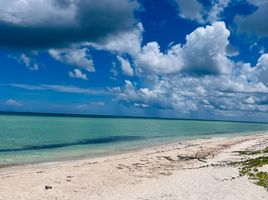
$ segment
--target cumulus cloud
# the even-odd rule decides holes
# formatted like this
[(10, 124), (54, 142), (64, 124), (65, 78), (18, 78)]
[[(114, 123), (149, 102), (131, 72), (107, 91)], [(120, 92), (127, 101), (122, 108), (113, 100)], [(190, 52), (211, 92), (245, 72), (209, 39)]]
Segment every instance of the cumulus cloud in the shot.
[(245, 79), (237, 77), (233, 75), (224, 75), (222, 76), (207, 76), (203, 77), (179, 76), (167, 77), (156, 80), (152, 86), (139, 88), (129, 81), (126, 82), (125, 86), (115, 91), (117, 94), (117, 101), (122, 102), (127, 106), (149, 105), (143, 109), (151, 107), (151, 106), (155, 108), (172, 110), (179, 113), (195, 113), (210, 112), (214, 114), (218, 112), (222, 115), (226, 115), (227, 111), (238, 112), (268, 112), (268, 99), (267, 101), (268, 88), (262, 84), (261, 89), (258, 82), (254, 83), (250, 83)]
[(171, 45), (166, 51), (161, 52), (159, 44), (156, 41), (150, 42), (142, 46), (142, 37), (143, 29), (141, 24), (138, 25), (134, 31), (122, 35), (107, 41), (100, 45), (94, 44), (96, 48), (113, 51), (119, 54), (128, 54), (131, 56), (136, 67), (140, 73), (151, 73), (161, 75), (174, 74), (182, 72), (186, 73), (199, 75), (212, 74), (219, 74), (230, 73), (233, 63), (228, 57), (229, 55), (229, 42), (228, 38), (230, 34), (229, 30), (226, 27), (224, 22), (216, 22), (205, 27), (200, 27), (193, 31), (193, 32), (186, 36), (186, 44), (177, 44)]
[(135, 21), (133, 14), (134, 10), (138, 7), (138, 3), (135, 1), (121, 0), (101, 0), (97, 1), (77, 0), (25, 0), (21, 1), (13, 0), (4, 0), (0, 2), (0, 46), (5, 47), (32, 48), (38, 49), (42, 48), (63, 47), (69, 46), (69, 44), (88, 41), (89, 42), (93, 42), (101, 40), (108, 36), (122, 32), (127, 31), (131, 29)]
[(160, 52), (160, 48), (157, 42), (151, 42), (144, 46), (140, 52), (136, 55), (134, 55), (134, 59), (137, 65), (140, 69), (158, 74), (173, 74), (181, 72), (185, 72), (191, 74), (201, 75), (210, 74), (221, 74), (230, 73), (232, 66), (232, 62), (228, 57), (227, 48), (229, 44), (228, 38), (230, 34), (229, 30), (226, 27), (224, 22), (216, 22), (211, 25), (204, 27), (200, 27), (193, 31), (193, 32), (186, 36), (186, 42), (184, 45), (176, 44), (172, 46), (164, 53)]
[(266, 1), (255, 1), (251, 2), (254, 3), (257, 7), (256, 11), (249, 15), (243, 16), (236, 16), (234, 20), (238, 28), (238, 31), (243, 32), (245, 32), (249, 34), (253, 34), (262, 37), (267, 37), (268, 35), (268, 24), (266, 23), (268, 19), (268, 2)]
[(74, 69), (74, 71), (69, 71), (69, 75), (71, 78), (75, 78), (79, 79), (88, 80), (88, 79), (87, 75), (81, 72), (82, 71), (78, 69)]
[(228, 37), (230, 36), (230, 32), (226, 27), (224, 22), (214, 22), (211, 26), (201, 27), (198, 28), (190, 34), (186, 36), (186, 43), (183, 48), (184, 52), (185, 66), (184, 71), (191, 73), (204, 74), (221, 74), (230, 73), (232, 67), (232, 63), (227, 56), (227, 48), (229, 44)]
[(179, 72), (182, 68), (183, 67), (182, 50), (180, 45), (175, 45), (173, 46), (165, 53), (160, 52), (160, 48), (157, 42), (150, 42), (142, 48), (141, 52), (137, 55), (136, 56), (135, 60), (140, 69), (144, 70), (148, 72), (151, 72), (159, 74), (170, 74)]
[(117, 56), (117, 58), (121, 65), (121, 67), (123, 74), (127, 75), (128, 76), (132, 76), (134, 75), (134, 71), (129, 62), (129, 61), (119, 56)]
[(160, 92), (162, 91), (154, 90), (150, 90), (147, 88), (143, 88), (137, 89), (135, 85), (130, 81), (126, 79), (125, 83), (124, 88), (119, 88), (121, 89), (115, 88), (110, 89), (116, 94), (116, 100), (122, 103), (127, 106), (132, 106), (144, 108), (155, 107), (153, 108), (167, 109), (168, 106), (172, 104), (167, 100), (169, 99), (160, 98)]
[(72, 66), (77, 67), (84, 69), (89, 72), (95, 72), (93, 61), (89, 55), (88, 56), (88, 52), (87, 48), (80, 48), (78, 49), (71, 48), (67, 49), (53, 49), (49, 50), (49, 54), (56, 60), (61, 62)]
[[(178, 111), (185, 112), (196, 109), (197, 107), (192, 100), (191, 101), (189, 97), (186, 102), (186, 99), (184, 95), (182, 95), (182, 91), (178, 91), (179, 87), (175, 85), (173, 85), (171, 79), (168, 79), (155, 82), (153, 87), (151, 88), (144, 87), (140, 88), (136, 88), (134, 84), (129, 81), (126, 81), (125, 86), (118, 91), (117, 100), (124, 103), (125, 105), (139, 107), (143, 108), (147, 108), (151, 107), (161, 109), (169, 109)], [(146, 105), (148, 106), (141, 106)]]
[(135, 35), (134, 40), (135, 51), (130, 50), (128, 43), (124, 49), (124, 43), (117, 43), (121, 45), (104, 45), (100, 48), (115, 52), (123, 58), (126, 53), (131, 57), (138, 76), (142, 79), (142, 85), (139, 85), (134, 82), (126, 81), (123, 87), (110, 88), (109, 91), (116, 95), (116, 100), (121, 103), (129, 107), (137, 107), (141, 109), (147, 109), (154, 108), (162, 110), (172, 110), (179, 113), (210, 113), (221, 115), (229, 115), (233, 112), (268, 112), (267, 98), (265, 99), (268, 93), (267, 76), (267, 60), (268, 56), (265, 54), (261, 55), (255, 67), (248, 63), (239, 62), (235, 62), (230, 59), (230, 48), (229, 40), (230, 32), (226, 27), (224, 22), (215, 22), (210, 25), (198, 28), (186, 36), (186, 40), (185, 44), (174, 44), (168, 47), (165, 51), (161, 51), (159, 45), (156, 41), (150, 42), (142, 46), (142, 31), (137, 31), (131, 35)]
[(254, 70), (256, 75), (257, 75), (258, 81), (259, 81), (263, 83), (267, 86), (268, 86), (268, 54), (263, 54), (258, 60), (258, 62), (256, 66), (253, 70)]
[(268, 112), (268, 100), (267, 96), (268, 92), (267, 75), (267, 68), (268, 54), (264, 54), (260, 56), (256, 65), (252, 66), (248, 63), (236, 63), (235, 69), (228, 74), (209, 76), (192, 76), (179, 73), (180, 74), (158, 77), (158, 76), (141, 86), (129, 81), (126, 81), (124, 87), (111, 89), (116, 94), (116, 100), (128, 106), (138, 107), (144, 109), (148, 109), (152, 107), (160, 109), (171, 110), (178, 113), (210, 113), (210, 115), (215, 114), (222, 116), (228, 115), (236, 112), (251, 113), (255, 112), (262, 113)]

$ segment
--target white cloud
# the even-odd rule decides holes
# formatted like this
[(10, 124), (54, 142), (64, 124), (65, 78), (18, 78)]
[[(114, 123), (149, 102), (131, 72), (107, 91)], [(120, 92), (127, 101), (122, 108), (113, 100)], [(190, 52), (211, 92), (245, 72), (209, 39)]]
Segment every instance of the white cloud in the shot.
[(134, 71), (129, 62), (129, 61), (119, 56), (117, 56), (117, 58), (121, 65), (121, 67), (123, 74), (127, 75), (128, 76), (132, 76), (134, 75)]
[(135, 85), (131, 82), (127, 80), (126, 79), (124, 88), (113, 90), (117, 95), (116, 96), (117, 101), (124, 102), (124, 104), (133, 105), (136, 107), (146, 108), (151, 107), (163, 109), (165, 109), (172, 106), (170, 101), (168, 101), (168, 99), (161, 98), (162, 93), (163, 91), (157, 89), (153, 90), (149, 90), (148, 88), (143, 88), (137, 89)]
[(250, 104), (255, 104), (256, 102), (256, 97), (251, 96), (249, 97), (243, 101), (245, 102), (243, 103)]
[(222, 116), (228, 115), (232, 112), (260, 112), (260, 113), (268, 111), (268, 100), (267, 96), (268, 92), (267, 77), (266, 65), (268, 56), (265, 54), (260, 57), (256, 66), (251, 66), (246, 63), (238, 63), (234, 70), (228, 74), (213, 76), (195, 76), (180, 74), (158, 77), (156, 76), (147, 83), (140, 87), (130, 81), (126, 81), (124, 87), (118, 88), (113, 92), (117, 94), (117, 101), (122, 102), (126, 105), (143, 108), (147, 108), (152, 107), (156, 109), (170, 109), (178, 113), (203, 113), (218, 114)]
[(30, 63), (30, 58), (25, 55), (26, 54), (21, 54), (20, 58), (23, 63), (27, 66), (29, 66), (31, 62)]
[(49, 50), (49, 54), (56, 60), (61, 62), (72, 66), (77, 67), (84, 69), (89, 72), (95, 72), (93, 61), (89, 55), (88, 56), (88, 52), (87, 48), (81, 48), (75, 49), (72, 48), (68, 49), (53, 49)]
[(106, 92), (101, 90), (100, 88), (100, 90), (96, 90), (87, 88), (82, 88), (74, 86), (58, 85), (51, 85), (44, 84), (40, 85), (40, 86), (47, 90), (55, 91), (59, 92), (70, 93), (87, 94), (105, 94)]
[(242, 72), (237, 72), (241, 74), (243, 74), (239, 76), (242, 77), (247, 80), (250, 84), (255, 84), (255, 86), (258, 86), (259, 90), (259, 92), (264, 91), (266, 91), (266, 87), (268, 86), (268, 54), (262, 54), (259, 58), (257, 62), (256, 66), (251, 66), (251, 64), (249, 63), (238, 63), (239, 68), (238, 69)]
[(67, 85), (58, 85), (40, 84), (36, 85), (24, 84), (17, 84), (13, 83), (11, 84), (1, 84), (0, 86), (6, 86), (24, 89), (29, 90), (33, 90), (40, 91), (44, 90), (58, 92), (66, 93), (81, 94), (93, 94), (97, 95), (101, 94), (104, 95), (113, 94), (112, 92), (102, 88), (96, 89), (88, 88), (84, 88), (75, 86)]
[[(229, 49), (230, 46), (229, 41), (230, 32), (226, 27), (224, 22), (215, 22), (210, 25), (198, 28), (186, 36), (186, 40), (185, 44), (174, 44), (168, 47), (165, 51), (161, 51), (159, 45), (156, 41), (150, 42), (142, 46), (141, 32), (138, 31), (132, 34), (136, 36), (134, 41), (135, 50), (130, 50), (128, 43), (124, 48), (124, 39), (121, 43), (116, 42), (118, 45), (108, 45), (98, 46), (99, 48), (117, 53), (118, 58), (124, 58), (126, 53), (132, 60), (137, 74), (142, 80), (142, 86), (130, 81), (126, 81), (123, 87), (110, 88), (109, 91), (116, 94), (116, 100), (129, 107), (138, 107), (144, 109), (149, 109), (172, 110), (178, 113), (203, 113), (223, 115), (229, 115), (233, 112), (266, 112), (268, 109), (268, 100), (264, 100), (264, 96), (268, 94), (267, 75), (268, 57), (265, 53), (260, 57), (256, 66), (252, 66), (248, 63), (239, 62), (235, 62), (230, 59), (231, 55)], [(229, 1), (216, 1), (220, 4), (214, 7), (219, 10), (214, 13), (214, 17), (220, 17), (216, 13), (221, 13), (228, 4)], [(120, 37), (115, 40), (120, 42)]]
[(255, 70), (256, 76), (257, 74), (258, 81), (262, 82), (263, 83), (267, 86), (268, 86), (268, 54), (263, 54), (258, 60), (258, 62), (254, 70)]
[(186, 42), (184, 45), (176, 44), (169, 48), (166, 53), (160, 52), (160, 48), (157, 42), (151, 42), (144, 46), (139, 54), (133, 56), (136, 64), (140, 69), (158, 74), (173, 74), (181, 72), (186, 72), (186, 73), (203, 75), (204, 74), (221, 74), (230, 73), (233, 65), (232, 61), (228, 57), (227, 48), (229, 44), (228, 38), (230, 34), (229, 30), (226, 27), (224, 22), (216, 22), (211, 25), (204, 27), (200, 27), (193, 31), (193, 32), (186, 36)]
[(135, 61), (136, 63), (139, 68), (148, 72), (153, 72), (157, 74), (172, 74), (177, 73), (182, 69), (183, 65), (182, 50), (180, 45), (175, 45), (173, 46), (165, 53), (160, 52), (160, 48), (157, 42), (150, 42), (143, 47), (141, 51), (137, 56), (136, 54)]
[(39, 65), (34, 59), (27, 55), (23, 53), (18, 56), (14, 55), (8, 55), (8, 59), (9, 58), (13, 59), (20, 63), (24, 65), (30, 70), (35, 71), (39, 70), (40, 66)]
[(112, 62), (112, 68), (111, 66), (110, 72), (112, 75), (110, 78), (110, 79), (115, 80), (117, 80), (118, 72), (116, 67), (116, 63), (114, 62)]
[(9, 100), (6, 100), (5, 104), (9, 106), (19, 107), (23, 106), (23, 104), (17, 101), (12, 99), (7, 99)]
[(112, 35), (108, 37), (104, 40), (98, 43), (88, 43), (88, 45), (96, 48), (97, 49), (101, 49), (122, 54), (127, 53), (131, 55), (135, 55), (139, 53), (141, 48), (142, 36), (143, 31), (144, 31), (143, 27), (141, 23), (138, 23), (133, 30), (126, 32), (122, 32), (116, 35)]
[(232, 1), (230, 0), (214, 0), (213, 4), (208, 14), (208, 20), (209, 22), (213, 22), (217, 21), (221, 19), (221, 15), (224, 10), (229, 4)]
[(179, 15), (183, 18), (184, 18), (196, 21), (203, 24), (208, 22), (212, 23), (221, 20), (221, 16), (225, 9), (229, 4), (232, 1), (228, 0), (216, 0), (210, 1), (211, 4), (209, 8), (205, 6), (197, 0), (187, 0), (189, 1), (181, 0), (175, 0), (178, 4), (179, 8)]
[(204, 22), (203, 17), (203, 13), (202, 13), (204, 10), (203, 6), (197, 1), (199, 0), (186, 0), (188, 1), (182, 0), (176, 0), (179, 6), (179, 11), (180, 11), (179, 15), (183, 18), (194, 20), (198, 21), (198, 22), (202, 23)]
[(103, 102), (92, 102), (88, 103), (82, 104), (75, 106), (79, 109), (90, 109), (96, 107), (101, 107), (105, 105), (105, 103)]
[(24, 54), (21, 54), (20, 56), (20, 60), (25, 64), (27, 68), (34, 71), (39, 70), (39, 65), (36, 63), (29, 57)]
[[(108, 40), (101, 44), (87, 44), (98, 49), (101, 49), (118, 53), (120, 55), (126, 54), (130, 55), (136, 68), (138, 73), (146, 74), (151, 73), (161, 75), (175, 74), (183, 72), (185, 73), (201, 75), (212, 74), (221, 74), (230, 73), (233, 66), (232, 61), (227, 57), (231, 54), (228, 52), (229, 42), (228, 38), (230, 34), (229, 30), (226, 27), (224, 22), (216, 22), (211, 25), (204, 27), (200, 27), (193, 31), (193, 32), (186, 36), (186, 44), (176, 44), (169, 46), (167, 50), (161, 53), (159, 44), (155, 41), (147, 43), (142, 48), (142, 26), (141, 24), (131, 33), (124, 35), (118, 35), (118, 37)], [(129, 69), (127, 75), (131, 75), (132, 73), (128, 65), (124, 62), (125, 66)], [(120, 63), (123, 60), (119, 59)]]
[(146, 104), (134, 103), (135, 108), (136, 107), (145, 108), (149, 108), (150, 106)]
[(227, 56), (227, 47), (229, 44), (228, 37), (230, 36), (230, 32), (226, 27), (224, 22), (216, 22), (211, 25), (204, 27), (200, 27), (193, 31), (193, 32), (186, 36), (186, 43), (183, 47), (185, 68), (184, 67), (184, 71), (191, 73), (212, 74), (221, 74), (230, 73), (232, 66), (232, 62)]
[(69, 75), (71, 78), (75, 78), (79, 79), (88, 80), (88, 79), (87, 75), (81, 72), (82, 71), (78, 69), (74, 69), (73, 73), (72, 71), (69, 71)]

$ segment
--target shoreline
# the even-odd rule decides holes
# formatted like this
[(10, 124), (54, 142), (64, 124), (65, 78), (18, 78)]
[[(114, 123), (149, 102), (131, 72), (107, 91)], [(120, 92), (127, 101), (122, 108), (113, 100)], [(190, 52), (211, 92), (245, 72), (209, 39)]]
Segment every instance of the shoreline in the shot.
[(76, 156), (72, 156), (64, 158), (59, 158), (44, 160), (36, 161), (21, 163), (14, 163), (0, 164), (0, 174), (2, 169), (20, 167), (34, 166), (43, 165), (47, 165), (71, 161), (78, 161), (85, 160), (102, 158), (121, 155), (132, 153), (143, 152), (141, 151), (151, 150), (156, 148), (160, 148), (164, 146), (176, 145), (177, 144), (182, 144), (186, 142), (189, 142), (197, 140), (204, 140), (217, 139), (226, 138), (224, 139), (230, 138), (243, 137), (252, 136), (256, 136), (260, 135), (267, 134), (268, 132), (259, 131), (257, 132), (247, 132), (240, 134), (237, 135), (225, 134), (217, 136), (213, 135), (214, 136), (207, 136), (188, 138), (174, 138), (175, 142), (171, 142), (170, 138), (169, 140), (164, 142), (164, 141), (157, 143), (144, 146), (140, 146), (134, 147), (130, 149), (125, 149), (113, 151), (114, 152), (101, 153), (94, 155), (89, 156), (87, 155)]
[[(15, 169), (37, 167), (47, 166), (51, 166), (59, 164), (63, 164), (65, 163), (81, 161), (81, 162), (91, 160), (97, 160), (108, 159), (114, 157), (122, 157), (126, 156), (130, 154), (143, 153), (147, 151), (153, 151), (153, 150), (176, 145), (181, 144), (188, 142), (192, 142), (194, 141), (215, 139), (226, 138), (224, 137), (207, 137), (209, 138), (188, 139), (179, 140), (176, 142), (171, 142), (173, 143), (168, 142), (163, 144), (154, 144), (144, 147), (139, 147), (127, 150), (120, 150), (117, 152), (107, 153), (101, 154), (103, 155), (89, 156), (78, 156), (60, 159), (57, 159), (49, 161), (32, 162), (28, 163), (22, 163), (6, 164), (0, 165), (0, 175), (3, 170)], [(232, 136), (235, 137), (237, 136)]]
[[(195, 199), (193, 196), (188, 198), (187, 192), (182, 189), (186, 186), (198, 194), (199, 192), (199, 199), (213, 199), (221, 199), (221, 196), (215, 196), (212, 191), (216, 190), (223, 183), (215, 181), (213, 177), (218, 176), (220, 180), (224, 179), (229, 176), (228, 180), (236, 177), (234, 181), (224, 181), (225, 187), (236, 187), (240, 188), (231, 195), (243, 195), (245, 193), (249, 199), (263, 199), (262, 196), (268, 198), (268, 192), (261, 187), (254, 184), (246, 177), (238, 177), (238, 169), (235, 167), (227, 167), (223, 165), (228, 161), (234, 161), (244, 159), (233, 152), (249, 148), (258, 149), (262, 145), (268, 146), (268, 133), (259, 133), (254, 135), (227, 137), (218, 137), (207, 139), (200, 139), (186, 140), (170, 144), (160, 145), (131, 152), (94, 158), (72, 159), (72, 160), (23, 165), (0, 168), (0, 199), (59, 199), (151, 199), (160, 199), (163, 192), (168, 194), (164, 199)], [(193, 184), (198, 184), (200, 180), (201, 188), (203, 184), (209, 188), (202, 190), (197, 190), (197, 188), (192, 188)], [(250, 187), (249, 191), (244, 191), (242, 187)], [(231, 196), (235, 199), (244, 199), (236, 196)], [(202, 198), (204, 191), (208, 196)], [(187, 180), (186, 185), (182, 184), (183, 180)], [(129, 196), (126, 198), (126, 190)], [(175, 190), (170, 191), (170, 187)], [(175, 184), (176, 188), (172, 188)]]
[(160, 144), (153, 144), (143, 147), (139, 147), (131, 149), (124, 150), (120, 150), (116, 152), (106, 153), (93, 156), (77, 156), (59, 159), (44, 161), (40, 161), (24, 163), (4, 164), (0, 165), (0, 175), (3, 170), (15, 169), (26, 168), (36, 167), (49, 166), (59, 165), (71, 162), (80, 162), (92, 160), (100, 160), (119, 157), (119, 158), (130, 155), (135, 154), (144, 153), (148, 151), (150, 152), (153, 151), (157, 151), (158, 149), (167, 148), (171, 148), (175, 145), (186, 145), (187, 143), (191, 143), (210, 140), (220, 140), (224, 139), (225, 140), (239, 138), (264, 136), (264, 135), (268, 135), (268, 132), (261, 132), (259, 133), (249, 133), (244, 135), (216, 136), (212, 137), (190, 138), (186, 138), (181, 140), (177, 139), (177, 141), (172, 142), (168, 142)]

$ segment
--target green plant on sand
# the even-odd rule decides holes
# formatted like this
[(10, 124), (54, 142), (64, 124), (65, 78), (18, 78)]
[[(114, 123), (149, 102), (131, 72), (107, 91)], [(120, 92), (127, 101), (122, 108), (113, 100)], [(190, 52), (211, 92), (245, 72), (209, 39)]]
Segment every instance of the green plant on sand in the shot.
[(266, 149), (255, 151), (240, 151), (239, 153), (242, 155), (256, 155), (260, 154), (259, 157), (249, 159), (245, 161), (242, 161), (237, 163), (235, 163), (240, 165), (239, 172), (240, 172), (240, 176), (242, 176), (246, 175), (258, 185), (264, 187), (268, 192), (268, 172), (260, 171), (259, 168), (264, 167), (262, 166), (268, 165), (268, 156), (265, 156), (264, 153), (268, 153), (268, 147), (264, 148)]
[(248, 150), (242, 151), (236, 151), (241, 155), (255, 155), (264, 153), (268, 153), (268, 147), (265, 148), (261, 150), (252, 151)]

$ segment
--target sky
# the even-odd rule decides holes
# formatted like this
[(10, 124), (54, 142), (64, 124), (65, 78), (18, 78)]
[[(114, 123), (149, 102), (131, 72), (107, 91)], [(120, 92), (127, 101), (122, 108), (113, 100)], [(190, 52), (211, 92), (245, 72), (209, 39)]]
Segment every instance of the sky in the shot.
[(1, 0), (0, 8), (0, 111), (7, 111), (110, 115), (118, 115), (154, 117), (263, 121), (268, 123), (268, 0), (125, 0)]

